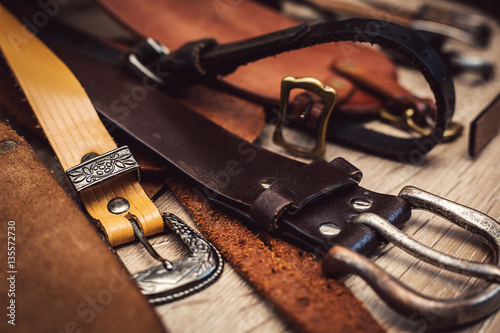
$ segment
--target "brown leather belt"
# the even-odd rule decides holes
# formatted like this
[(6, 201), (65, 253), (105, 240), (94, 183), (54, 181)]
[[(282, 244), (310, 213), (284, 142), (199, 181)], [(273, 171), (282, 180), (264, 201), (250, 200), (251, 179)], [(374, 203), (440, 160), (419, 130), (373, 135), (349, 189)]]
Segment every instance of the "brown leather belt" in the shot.
[[(0, 194), (0, 228), (3, 250), (0, 257), (7, 267), (7, 241), (14, 254), (14, 265), (10, 267), (10, 275), (3, 269), (0, 289), (3, 294), (2, 303), (7, 309), (7, 317), (0, 322), (0, 331), (5, 332), (61, 332), (65, 331), (104, 332), (144, 331), (151, 332), (165, 332), (164, 327), (145, 298), (138, 291), (128, 273), (112, 254), (81, 211), (67, 195), (36, 156), (28, 143), (5, 124), (0, 123), (0, 180), (2, 187)], [(15, 288), (9, 288), (9, 282), (14, 282)], [(12, 238), (6, 239), (9, 231)], [(8, 303), (14, 300), (14, 306)], [(14, 276), (11, 280), (5, 279)]]
[[(402, 161), (417, 164), (423, 155), (432, 149), (441, 139), (452, 117), (455, 106), (455, 95), (452, 79), (439, 55), (413, 32), (396, 24), (360, 19), (351, 19), (345, 21), (337, 22), (319, 23), (311, 26), (304, 24), (277, 32), (238, 42), (219, 45), (214, 39), (205, 39), (188, 43), (174, 52), (167, 54), (160, 53), (152, 60), (144, 56), (144, 48), (134, 51), (141, 62), (162, 82), (162, 86), (169, 91), (177, 91), (184, 86), (213, 79), (230, 74), (239, 67), (258, 60), (285, 52), (325, 43), (343, 41), (354, 41), (381, 45), (401, 53), (423, 74), (434, 94), (436, 102), (435, 127), (428, 133), (420, 138), (405, 139), (387, 135), (365, 128), (348, 121), (334, 122), (330, 125), (329, 132), (359, 148)], [(399, 102), (409, 109), (417, 109), (415, 98), (409, 96)]]

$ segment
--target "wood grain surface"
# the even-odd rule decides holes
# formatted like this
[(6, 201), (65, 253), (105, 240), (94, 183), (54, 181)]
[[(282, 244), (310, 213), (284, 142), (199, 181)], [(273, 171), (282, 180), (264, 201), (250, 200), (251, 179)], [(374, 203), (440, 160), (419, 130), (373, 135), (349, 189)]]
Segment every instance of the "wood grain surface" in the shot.
[[(326, 160), (342, 156), (363, 171), (364, 176), (361, 185), (371, 190), (396, 195), (406, 185), (412, 185), (481, 211), (496, 219), (500, 219), (500, 169), (498, 165), (500, 154), (500, 137), (495, 138), (474, 161), (467, 156), (468, 125), (476, 115), (500, 93), (500, 75), (487, 82), (472, 74), (463, 74), (456, 77), (457, 108), (454, 120), (463, 123), (466, 127), (462, 136), (453, 142), (439, 145), (428, 154), (421, 165), (404, 164), (384, 159), (333, 144), (328, 144)], [(197, 294), (176, 302), (154, 307), (170, 332), (286, 332), (290, 330), (285, 322), (278, 317), (270, 304), (257, 295), (245, 281), (227, 264), (221, 278), (213, 285)], [(483, 282), (438, 269), (415, 259), (391, 245), (386, 245), (371, 257), (378, 265), (403, 282), (427, 295), (437, 297), (457, 297), (475, 291), (484, 286)], [(403, 229), (405, 233), (436, 249), (457, 257), (479, 261), (491, 261), (491, 254), (478, 238), (429, 213), (416, 212)], [(348, 277), (347, 284), (365, 305), (381, 325), (390, 332), (424, 332), (435, 319), (430, 314), (416, 314), (409, 319), (402, 317), (386, 306), (360, 278)], [(154, 264), (153, 259), (137, 244), (118, 247), (117, 252), (132, 274)], [(491, 20), (494, 30), (490, 47), (484, 50), (478, 50), (458, 42), (450, 42), (447, 48), (459, 50), (465, 55), (480, 55), (500, 65), (500, 29), (497, 23)], [(150, 238), (156, 249), (165, 257), (175, 259), (183, 255), (183, 249), (177, 241), (168, 234)], [(432, 96), (425, 82), (418, 73), (407, 69), (399, 69), (400, 81), (410, 90), (420, 96)], [(195, 227), (190, 217), (167, 189), (155, 202), (162, 211), (169, 211), (181, 217), (191, 226)], [(451, 331), (456, 332), (480, 332), (497, 333), (500, 326), (500, 311), (478, 323)], [(34, 143), (45, 164), (59, 176), (61, 169), (49, 150), (41, 144)], [(261, 133), (259, 140), (265, 148), (285, 154), (271, 142), (272, 128), (269, 124)], [(390, 131), (395, 131), (379, 122), (368, 125)], [(455, 3), (445, 3), (449, 7), (456, 7)]]

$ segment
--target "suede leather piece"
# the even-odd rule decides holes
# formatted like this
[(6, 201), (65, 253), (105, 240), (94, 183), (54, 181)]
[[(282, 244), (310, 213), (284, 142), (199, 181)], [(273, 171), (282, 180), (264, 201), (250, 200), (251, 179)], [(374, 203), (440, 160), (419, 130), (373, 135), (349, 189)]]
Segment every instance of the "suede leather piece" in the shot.
[[(0, 183), (2, 187), (0, 194), (0, 227), (1, 243), (0, 260), (7, 265), (7, 221), (15, 221), (15, 285), (16, 325), (12, 326), (4, 319), (0, 321), (0, 332), (164, 332), (164, 328), (148, 302), (140, 293), (131, 280), (128, 273), (114, 256), (89, 221), (58, 184), (37, 158), (27, 143), (5, 124), (0, 123), (0, 142), (13, 139), (18, 145), (16, 149), (6, 154), (0, 154)], [(5, 296), (10, 287), (6, 278), (6, 270), (2, 269), (0, 282), (1, 306), (5, 310), (10, 299)]]
[(321, 267), (321, 262), (311, 253), (302, 250), (281, 239), (264, 232), (255, 233), (246, 228), (241, 221), (218, 210), (195, 194), (188, 183), (170, 177), (167, 183), (181, 203), (187, 208), (200, 230), (220, 251), (226, 260), (265, 298), (272, 303), (275, 310), (299, 332), (383, 332), (383, 330), (361, 303), (342, 282), (325, 276)]

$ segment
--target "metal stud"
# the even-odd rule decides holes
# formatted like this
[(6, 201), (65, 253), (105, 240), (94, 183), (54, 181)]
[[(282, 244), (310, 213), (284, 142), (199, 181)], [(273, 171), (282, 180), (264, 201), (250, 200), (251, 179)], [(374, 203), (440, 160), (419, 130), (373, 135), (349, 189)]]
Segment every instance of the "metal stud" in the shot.
[(130, 207), (130, 203), (125, 198), (119, 197), (117, 197), (109, 201), (107, 207), (110, 212), (114, 214), (121, 214), (127, 212)]
[(353, 199), (351, 202), (352, 207), (359, 211), (363, 211), (367, 210), (371, 208), (372, 203), (370, 200), (363, 198), (356, 198), (357, 199)]
[(9, 153), (16, 149), (18, 145), (17, 142), (16, 142), (12, 140), (7, 140), (0, 142), (0, 154), (4, 155)]
[(319, 230), (323, 235), (330, 236), (334, 236), (340, 233), (341, 230), (336, 224), (332, 223), (324, 223), (319, 226)]

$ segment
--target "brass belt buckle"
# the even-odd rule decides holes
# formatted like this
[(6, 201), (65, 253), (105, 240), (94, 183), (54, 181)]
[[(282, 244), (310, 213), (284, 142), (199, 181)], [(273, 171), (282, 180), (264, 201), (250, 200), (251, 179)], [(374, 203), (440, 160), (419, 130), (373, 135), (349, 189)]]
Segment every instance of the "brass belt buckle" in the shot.
[(403, 250), (426, 262), (444, 269), (469, 276), (477, 277), (494, 282), (482, 292), (475, 295), (453, 299), (439, 299), (422, 295), (404, 285), (362, 255), (340, 246), (334, 246), (329, 252), (324, 262), (324, 269), (329, 273), (345, 272), (359, 275), (377, 292), (380, 297), (394, 309), (404, 315), (409, 316), (415, 313), (425, 313), (432, 314), (438, 326), (455, 325), (464, 324), (484, 317), (500, 307), (500, 256), (500, 223), (483, 213), (424, 191), (414, 187), (406, 186), (398, 195), (404, 199), (415, 209), (427, 210), (479, 236), (488, 243), (494, 254), (494, 265), (468, 261), (450, 256), (427, 247), (407, 236), (398, 229), (380, 217), (372, 213), (363, 213), (354, 219), (354, 223), (360, 223), (366, 225), (380, 233), (386, 239)]
[[(161, 264), (138, 273), (132, 276), (142, 293), (149, 297), (151, 303), (158, 304), (169, 302), (185, 297), (206, 287), (216, 280), (221, 274), (223, 267), (223, 260), (218, 250), (204, 238), (195, 231), (181, 219), (170, 213), (162, 213), (164, 226), (174, 232), (188, 249), (191, 256), (174, 261), (168, 261), (159, 254), (147, 240), (138, 223), (133, 217), (128, 218), (131, 223), (135, 236), (153, 258), (160, 262)], [(67, 170), (66, 174), (77, 193), (87, 188), (104, 182), (123, 173), (135, 172), (139, 179), (139, 166), (127, 146), (125, 146), (101, 155), (94, 154), (84, 157), (82, 163)], [(114, 198), (108, 202), (109, 212), (121, 214), (128, 209), (128, 203), (126, 199), (120, 198)]]
[[(274, 143), (283, 147), (291, 154), (295, 156), (312, 159), (316, 159), (320, 158), (325, 154), (326, 148), (326, 132), (329, 119), (336, 101), (336, 93), (334, 89), (313, 78), (307, 77), (298, 78), (290, 76), (286, 76), (282, 81), (281, 88), (279, 115), (275, 127), (273, 138)], [(323, 100), (324, 104), (318, 123), (314, 147), (307, 148), (290, 143), (284, 138), (283, 131), (287, 121), (288, 102), (291, 90), (296, 88), (303, 89), (316, 94)]]

